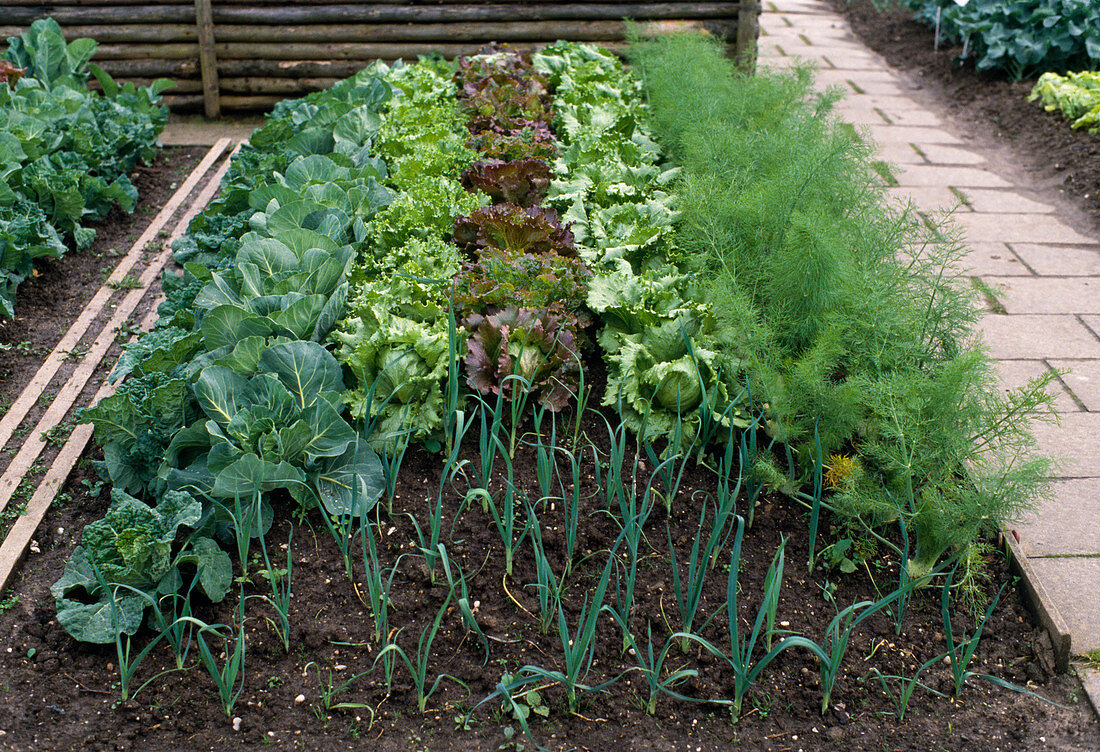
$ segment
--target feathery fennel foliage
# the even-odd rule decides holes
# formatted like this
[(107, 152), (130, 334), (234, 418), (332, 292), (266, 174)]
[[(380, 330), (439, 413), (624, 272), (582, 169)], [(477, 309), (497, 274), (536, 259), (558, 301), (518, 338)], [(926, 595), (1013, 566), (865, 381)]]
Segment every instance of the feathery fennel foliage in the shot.
[(698, 296), (720, 320), (721, 359), (741, 365), (767, 432), (792, 450), (793, 466), (786, 469), (785, 487), (811, 479), (815, 456), (857, 456), (859, 471), (845, 480), (831, 502), (848, 516), (879, 524), (903, 514), (919, 539), (911, 571), (927, 572), (944, 553), (963, 549), (982, 532), (1015, 516), (1043, 491), (1050, 462), (1031, 454), (1028, 420), (1051, 407), (1041, 379), (1007, 396), (999, 390), (991, 361), (969, 334), (978, 314), (959, 266), (966, 249), (942, 229), (929, 230), (914, 213), (888, 207), (869, 167), (873, 151), (850, 127), (837, 125), (830, 114), (838, 93), (813, 94), (810, 73), (741, 75), (719, 45), (697, 35), (676, 35), (633, 43), (630, 56), (642, 80), (661, 148), (683, 169), (677, 188), (681, 216), (675, 239), (689, 265)]

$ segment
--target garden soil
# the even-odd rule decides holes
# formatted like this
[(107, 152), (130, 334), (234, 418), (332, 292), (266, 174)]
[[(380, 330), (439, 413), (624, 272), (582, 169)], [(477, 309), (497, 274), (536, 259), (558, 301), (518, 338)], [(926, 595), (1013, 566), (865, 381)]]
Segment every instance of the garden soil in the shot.
[[(132, 689), (151, 679), (131, 701), (119, 701), (116, 648), (74, 643), (58, 625), (50, 590), (77, 542), (82, 525), (105, 514), (108, 494), (91, 495), (97, 476), (84, 461), (64, 489), (69, 499), (51, 511), (35, 542), (42, 553), (31, 555), (0, 614), (0, 750), (213, 750), (269, 748), (292, 750), (532, 750), (511, 712), (490, 696), (505, 673), (529, 664), (556, 670), (563, 650), (555, 632), (540, 634), (535, 571), (529, 541), (519, 545), (512, 575), (503, 572), (502, 545), (491, 518), (476, 500), (463, 504), (467, 489), (461, 472), (445, 485), (443, 538), (452, 561), (467, 576), (470, 603), (488, 642), (465, 630), (453, 601), (430, 650), (428, 686), (445, 674), (421, 715), (408, 670), (398, 664), (389, 695), (371, 640), (372, 623), (356, 544), (350, 581), (334, 539), (314, 512), (302, 523), (288, 499), (276, 504), (276, 522), (267, 537), (275, 568), (284, 566), (289, 542), (293, 588), (288, 652), (274, 630), (274, 611), (258, 598), (249, 599), (243, 686), (229, 715), (222, 711), (214, 684), (197, 662), (195, 646), (182, 672), (162, 644), (141, 664)], [(546, 720), (532, 714), (532, 732), (539, 743), (552, 750), (797, 750), (1004, 752), (1050, 750), (1082, 752), (1100, 748), (1100, 732), (1074, 677), (1054, 674), (1049, 642), (1025, 609), (994, 540), (987, 553), (991, 578), (981, 584), (987, 600), (1007, 581), (969, 669), (1016, 683), (1048, 701), (1006, 690), (976, 676), (968, 679), (957, 697), (949, 666), (940, 659), (924, 671), (902, 722), (874, 673), (912, 676), (922, 663), (946, 651), (938, 587), (914, 595), (898, 633), (891, 615), (879, 612), (856, 627), (830, 703), (822, 712), (821, 680), (816, 663), (805, 650), (789, 650), (771, 664), (748, 694), (736, 724), (725, 706), (659, 697), (653, 717), (645, 714), (646, 686), (611, 617), (599, 618), (596, 657), (583, 681), (592, 685), (616, 679), (606, 691), (586, 696), (575, 714), (567, 711), (563, 692), (548, 681), (537, 684)], [(808, 566), (807, 510), (782, 495), (760, 498), (745, 538), (738, 583), (743, 635), (759, 607), (766, 570), (785, 539), (784, 585), (775, 620), (778, 634), (797, 632), (821, 642), (837, 610), (891, 588), (900, 564), (881, 543), (870, 564), (848, 573)], [(379, 505), (380, 556), (387, 571), (396, 564), (392, 602), (393, 639), (415, 660), (418, 640), (447, 598), (441, 571), (433, 585), (416, 550), (412, 518), (426, 528), (426, 510), (439, 492), (443, 464), (439, 456), (414, 450), (405, 460), (389, 515)], [(658, 653), (678, 621), (668, 553), (670, 542), (681, 562), (687, 562), (704, 498), (715, 491), (714, 473), (690, 461), (670, 515), (658, 500), (644, 531), (633, 621), (644, 653), (647, 621)], [(571, 626), (603, 568), (619, 527), (595, 501), (582, 502), (576, 573), (571, 574), (564, 613)], [(673, 690), (692, 698), (730, 697), (733, 674), (699, 645), (672, 646), (666, 666), (695, 671)], [(696, 629), (719, 646), (728, 645), (724, 608), (729, 560), (724, 555), (707, 577)], [(564, 511), (558, 501), (539, 512), (548, 556), (556, 572), (562, 571)], [(534, 452), (523, 447), (516, 453), (515, 478), (536, 499)], [(210, 623), (231, 623), (234, 608), (227, 602), (197, 605), (195, 615)], [(605, 421), (591, 413), (581, 427), (603, 453), (609, 445)], [(955, 635), (971, 634), (978, 620), (972, 609), (953, 602)], [(255, 548), (245, 595), (262, 596), (268, 591)], [(593, 469), (582, 471), (582, 496), (595, 495)], [(635, 477), (640, 492), (653, 470), (642, 460)], [(817, 550), (841, 534), (824, 525)], [(476, 446), (468, 446), (461, 457), (477, 462)], [(896, 679), (885, 680), (895, 696), (901, 688)]]

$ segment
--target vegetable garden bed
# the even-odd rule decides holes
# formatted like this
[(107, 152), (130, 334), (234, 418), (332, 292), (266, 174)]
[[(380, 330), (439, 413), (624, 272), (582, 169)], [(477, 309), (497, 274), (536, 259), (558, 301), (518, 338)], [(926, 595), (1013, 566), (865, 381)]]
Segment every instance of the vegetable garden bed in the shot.
[[(122, 386), (81, 417), (95, 423), (100, 449), (86, 456), (113, 485), (110, 497), (86, 462), (41, 529), (37, 556), (3, 605), (5, 743), (16, 749), (271, 745), (284, 749), (731, 748), (771, 750), (927, 748), (929, 740), (981, 750), (1088, 746), (1100, 739), (1079, 708), (1052, 705), (1074, 701), (1009, 584), (995, 540), (977, 538), (1039, 488), (1043, 463), (1027, 456), (1026, 417), (1045, 404), (1040, 383), (1006, 400), (991, 385), (984, 361), (957, 348), (973, 309), (952, 286), (951, 247), (902, 267), (894, 253), (920, 239), (920, 223), (886, 214), (857, 144), (805, 103), (805, 80), (742, 80), (708, 42), (687, 38), (638, 48), (639, 79), (595, 48), (558, 43), (531, 59), (500, 49), (451, 65), (376, 66), (324, 93), (280, 105), (234, 161), (219, 196), (176, 247), (185, 277), (167, 277), (159, 327), (127, 348), (116, 370)], [(749, 174), (753, 192), (731, 191), (731, 176)], [(912, 440), (907, 474), (891, 461)]]

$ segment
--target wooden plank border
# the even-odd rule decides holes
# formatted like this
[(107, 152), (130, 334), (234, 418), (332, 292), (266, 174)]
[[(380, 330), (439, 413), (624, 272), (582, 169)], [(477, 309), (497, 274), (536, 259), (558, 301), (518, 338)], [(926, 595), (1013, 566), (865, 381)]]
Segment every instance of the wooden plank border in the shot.
[[(0, 479), (0, 513), (6, 508), (18, 487), (46, 446), (43, 436), (61, 423), (117, 338), (117, 333), (137, 307), (172, 255), (171, 242), (182, 236), (191, 220), (217, 190), (224, 171), (221, 167), (180, 219), (160, 254), (149, 263), (139, 279), (139, 286), (129, 291), (118, 305), (114, 313), (95, 340), (88, 352), (32, 430)], [(228, 170), (228, 159), (223, 167)]]
[[(0, 595), (8, 587), (15, 572), (26, 553), (37, 529), (57, 494), (85, 449), (93, 431), (92, 424), (82, 424), (75, 429), (58, 454), (47, 473), (29, 501), (26, 510), (15, 522), (0, 546)], [(212, 199), (231, 163), (232, 154), (220, 167), (189, 209), (186, 215), (177, 226), (181, 235), (191, 218)], [(115, 386), (105, 381), (93, 399), (92, 405), (115, 392)], [(147, 330), (153, 326), (158, 315), (154, 307), (142, 321), (142, 328)], [(145, 291), (141, 291), (138, 300), (144, 296)]]
[(232, 140), (225, 138), (215, 143), (134, 243), (104, 284), (97, 292), (42, 364), (20, 395), (0, 420), (0, 450), (4, 449), (13, 434), (49, 384), (70, 352), (80, 341), (91, 324), (102, 311), (118, 286), (141, 257), (148, 242), (155, 238), (230, 144)]

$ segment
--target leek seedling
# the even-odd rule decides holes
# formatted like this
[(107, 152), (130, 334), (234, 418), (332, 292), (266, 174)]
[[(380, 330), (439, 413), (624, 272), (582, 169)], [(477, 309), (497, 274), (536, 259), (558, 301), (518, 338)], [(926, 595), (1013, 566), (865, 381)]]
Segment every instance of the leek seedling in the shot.
[(482, 488), (488, 492), (488, 486), (494, 470), (497, 447), (494, 437), (499, 436), (503, 412), (503, 397), (498, 394), (495, 408), (491, 409), (486, 401), (478, 395), (478, 410), (480, 429), (478, 440), (480, 467), (480, 475), (479, 482)]
[(676, 641), (678, 634), (674, 634), (669, 637), (660, 651), (655, 656), (651, 622), (647, 623), (647, 651), (643, 652), (626, 624), (615, 611), (608, 609), (624, 633), (624, 639), (628, 641), (637, 662), (636, 668), (642, 675), (649, 691), (645, 712), (651, 716), (655, 715), (658, 695), (663, 692), (677, 699), (692, 701), (699, 701), (673, 691), (674, 687), (688, 679), (697, 677), (699, 672), (694, 669), (680, 668), (670, 672), (662, 679), (667, 658)]
[[(934, 689), (919, 681), (919, 677), (923, 671), (947, 657), (947, 652), (934, 657), (921, 665), (911, 677), (883, 674), (876, 668), (872, 667), (871, 671), (879, 681), (883, 689), (895, 707), (895, 713), (898, 720), (903, 721), (913, 692), (918, 685), (938, 696), (946, 699), (947, 695)], [(899, 681), (900, 691), (896, 696), (889, 687), (887, 679)]]
[[(565, 520), (564, 532), (565, 563), (562, 575), (563, 579), (568, 576), (572, 569), (576, 546), (579, 523), (581, 499), (581, 458), (572, 452), (562, 449), (568, 459), (571, 476), (571, 493), (565, 494), (563, 483), (561, 498), (563, 503)], [(598, 467), (598, 458), (595, 447), (591, 447), (593, 454), (593, 461)]]
[(525, 665), (519, 670), (519, 675), (535, 676), (561, 684), (565, 690), (569, 712), (577, 712), (579, 708), (579, 698), (584, 694), (602, 690), (617, 681), (619, 676), (596, 686), (589, 686), (582, 683), (591, 667), (595, 649), (595, 636), (598, 619), (604, 608), (604, 601), (615, 560), (615, 551), (624, 536), (620, 535), (611, 550), (602, 574), (590, 600), (586, 597), (577, 619), (575, 631), (571, 629), (559, 599), (557, 611), (557, 629), (562, 648), (564, 661), (563, 670), (549, 670), (535, 665)]
[(489, 660), (489, 648), (488, 639), (478, 624), (474, 614), (469, 595), (466, 577), (457, 563), (451, 561), (444, 545), (440, 542), (439, 547), (440, 561), (446, 578), (451, 589), (459, 593), (458, 604), (463, 619), (463, 623), (467, 631), (476, 635), (485, 652), (484, 666)]
[(354, 537), (355, 518), (350, 515), (331, 515), (325, 509), (321, 507), (320, 515), (336, 544), (340, 552), (346, 575), (350, 581), (354, 582), (354, 572), (352, 554), (352, 544)]
[(955, 695), (958, 697), (966, 680), (972, 677), (986, 678), (996, 684), (1012, 689), (1017, 687), (992, 676), (969, 671), (968, 667), (979, 644), (984, 627), (1008, 584), (1004, 583), (995, 598), (990, 603), (972, 635), (968, 639), (964, 634), (962, 643), (956, 645), (949, 607), (949, 598), (954, 575), (958, 568), (958, 563), (948, 575), (941, 592), (941, 614), (947, 646), (947, 654), (955, 685)]
[(493, 495), (486, 491), (477, 494), (482, 496), (483, 506), (488, 508), (503, 543), (505, 555), (505, 572), (508, 576), (512, 575), (514, 550), (521, 543), (526, 531), (526, 526), (519, 531), (519, 537), (517, 541), (515, 528), (516, 514), (516, 498), (517, 490), (514, 484), (513, 467), (512, 459), (499, 437), (494, 436), (493, 441), (500, 451), (505, 467), (505, 481), (499, 506)]
[(995, 608), (1009, 583), (1005, 582), (998, 591), (997, 595), (990, 603), (972, 635), (959, 644), (955, 642), (949, 607), (949, 597), (954, 574), (958, 567), (957, 563), (945, 581), (941, 596), (941, 616), (943, 620), (945, 637), (947, 645), (947, 654), (955, 685), (955, 695), (959, 696), (966, 681), (972, 677), (986, 680), (1000, 687), (1031, 696), (1058, 707), (1062, 706), (1023, 687), (989, 674), (974, 672), (967, 669), (979, 644), (984, 627)]
[[(617, 494), (619, 498), (622, 530), (627, 550), (628, 561), (624, 578), (625, 590), (619, 592), (618, 579), (616, 583), (618, 613), (628, 625), (633, 607), (640, 547), (644, 533), (644, 527), (650, 516), (655, 505), (655, 500), (652, 490), (653, 481), (660, 469), (660, 465), (651, 476), (640, 503), (634, 493), (626, 493), (625, 488), (621, 488), (622, 493)], [(621, 650), (627, 651), (628, 645), (625, 639)]]
[(290, 653), (290, 625), (289, 616), (292, 593), (293, 560), (291, 547), (293, 532), (292, 528), (288, 537), (285, 569), (273, 567), (270, 560), (265, 536), (260, 536), (261, 548), (265, 568), (258, 573), (268, 581), (272, 595), (262, 597), (273, 607), (278, 621), (267, 619), (283, 643), (284, 651)]
[[(903, 590), (899, 589), (876, 601), (865, 600), (851, 605), (836, 614), (827, 627), (824, 642), (820, 645), (812, 640), (801, 636), (786, 637), (778, 647), (788, 644), (793, 647), (803, 647), (810, 651), (819, 661), (819, 671), (823, 693), (821, 710), (823, 715), (830, 705), (832, 693), (841, 664), (847, 652), (851, 636), (856, 626), (874, 614), (889, 606), (903, 596)], [(912, 583), (906, 589), (911, 591)]]
[[(378, 454), (382, 467), (387, 503), (387, 511), (392, 514), (396, 484), (410, 440), (413, 430), (409, 428), (397, 433), (391, 452), (383, 451)], [(409, 408), (406, 408), (405, 415), (409, 414)]]
[(410, 514), (419, 542), (419, 548), (425, 560), (430, 581), (435, 585), (436, 579), (436, 568), (439, 562), (439, 551), (444, 509), (443, 500), (448, 481), (452, 479), (457, 467), (456, 463), (462, 440), (472, 423), (466, 421), (464, 412), (459, 409), (453, 417), (453, 441), (449, 442), (451, 449), (441, 474), (438, 493), (429, 507), (429, 534), (426, 538), (422, 529), (414, 518)]
[[(165, 594), (152, 604), (153, 609), (152, 614), (156, 630), (166, 638), (176, 658), (176, 666), (179, 671), (183, 669), (190, 649), (193, 626), (182, 621), (181, 616), (191, 616), (191, 592), (198, 583), (198, 579), (194, 577), (185, 595), (178, 592)], [(171, 606), (161, 607), (167, 601)], [(165, 614), (165, 608), (170, 609), (169, 614)]]
[(426, 627), (419, 638), (415, 663), (410, 657), (395, 641), (387, 644), (375, 659), (375, 666), (391, 653), (400, 659), (408, 668), (417, 692), (418, 708), (421, 713), (426, 712), (427, 702), (438, 688), (443, 679), (450, 679), (464, 688), (468, 690), (468, 686), (458, 678), (448, 674), (438, 674), (429, 688), (427, 684), (428, 666), (432, 645), (455, 593), (454, 588), (450, 588), (448, 594), (430, 626)]
[(551, 432), (548, 446), (543, 441), (541, 426), (547, 408), (541, 407), (535, 411), (534, 424), (534, 431), (536, 442), (536, 476), (542, 499), (547, 499), (551, 497), (552, 485), (555, 463), (556, 437), (556, 417), (551, 412)]
[[(233, 629), (230, 625), (220, 624), (211, 625), (193, 617), (182, 618), (196, 627), (195, 638), (198, 646), (200, 661), (216, 685), (223, 709), (227, 716), (231, 716), (236, 702), (244, 688), (244, 667), (246, 652), (244, 628), (244, 606), (245, 600), (242, 593), (238, 608), (239, 623), (236, 637), (233, 636)], [(222, 643), (222, 650), (213, 650), (207, 638), (209, 633)], [(216, 656), (220, 653), (226, 656), (225, 663), (220, 665)]]
[(374, 624), (373, 638), (375, 643), (380, 643), (383, 634), (388, 634), (388, 595), (396, 570), (396, 564), (391, 570), (389, 579), (384, 578), (378, 554), (377, 542), (372, 525), (367, 516), (363, 515), (360, 521), (360, 531), (361, 559), (363, 563), (364, 579), (368, 594), (365, 604), (369, 608)]
[(310, 661), (302, 668), (304, 676), (312, 666), (315, 670), (320, 690), (321, 709), (326, 714), (336, 710), (358, 710), (366, 709), (370, 716), (368, 727), (373, 724), (374, 716), (373, 710), (368, 704), (342, 701), (338, 701), (337, 697), (348, 689), (355, 682), (370, 672), (363, 672), (350, 676), (344, 681), (338, 684), (334, 681), (332, 670), (328, 670), (326, 678), (322, 679), (320, 666), (315, 661)]
[[(785, 650), (802, 644), (799, 637), (787, 637), (757, 658), (757, 644), (765, 627), (769, 632), (774, 622), (776, 606), (781, 586), (785, 539), (774, 556), (765, 579), (764, 596), (753, 623), (753, 628), (746, 639), (741, 636), (737, 597), (741, 550), (745, 526), (745, 519), (738, 514), (736, 521), (736, 530), (732, 546), (727, 586), (726, 613), (730, 649), (728, 655), (702, 637), (688, 633), (676, 633), (681, 640), (696, 643), (712, 654), (727, 661), (734, 673), (734, 695), (732, 700), (723, 703), (729, 705), (734, 720), (739, 719), (744, 696), (763, 670)], [(764, 639), (770, 644), (771, 638), (769, 633)]]
[[(681, 580), (681, 569), (672, 538), (671, 527), (666, 521), (666, 532), (670, 555), (673, 590), (680, 613), (681, 632), (691, 634), (702, 601), (702, 595), (707, 571), (716, 546), (722, 538), (723, 526), (718, 523), (716, 510), (714, 521), (707, 534), (707, 503), (704, 499), (690, 554), (685, 578)], [(686, 654), (691, 646), (686, 638), (681, 640), (681, 651)]]
[[(715, 511), (715, 527), (726, 531), (723, 537), (713, 549), (710, 559), (710, 568), (713, 569), (717, 564), (719, 555), (724, 549), (735, 528), (731, 521), (731, 516), (735, 514), (736, 504), (741, 489), (742, 479), (742, 473), (738, 470), (734, 487), (730, 488), (730, 477), (732, 473), (733, 457), (737, 445), (732, 439), (727, 444), (723, 458), (719, 461)], [(738, 455), (742, 468), (744, 460)]]
[(161, 672), (146, 681), (131, 694), (130, 688), (133, 677), (139, 666), (160, 641), (166, 636), (167, 630), (161, 631), (139, 651), (134, 654), (134, 639), (131, 635), (125, 634), (120, 627), (121, 615), (117, 600), (119, 589), (124, 589), (155, 607), (155, 600), (143, 591), (124, 584), (108, 585), (100, 573), (98, 566), (92, 561), (93, 571), (103, 591), (110, 593), (108, 599), (112, 629), (118, 662), (120, 699), (126, 701), (135, 697), (144, 687), (167, 671)]
[(548, 634), (559, 605), (564, 587), (564, 575), (560, 580), (555, 576), (545, 552), (540, 524), (533, 506), (527, 503), (528, 526), (535, 559), (537, 581), (536, 585), (540, 611), (540, 633)]

